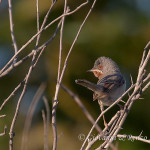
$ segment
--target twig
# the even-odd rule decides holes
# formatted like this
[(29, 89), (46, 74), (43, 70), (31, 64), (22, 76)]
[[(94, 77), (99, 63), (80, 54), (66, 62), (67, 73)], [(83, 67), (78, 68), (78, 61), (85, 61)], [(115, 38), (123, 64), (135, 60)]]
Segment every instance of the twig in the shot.
[(2, 110), (5, 105), (10, 99), (13, 95), (14, 96), (17, 91), (21, 86), (23, 83), (23, 81), (18, 84), (18, 85), (8, 97), (8, 98), (4, 100), (4, 101), (0, 107), (0, 112)]
[(47, 150), (47, 139), (46, 135), (47, 137), (46, 132), (46, 116), (44, 110), (40, 111), (42, 112), (42, 115), (44, 127), (44, 150)]
[[(17, 45), (14, 34), (13, 26), (14, 26), (13, 22), (12, 11), (12, 5), (11, 0), (8, 0), (9, 10), (9, 16), (10, 28), (11, 36), (14, 48), (15, 54), (16, 54), (18, 50)], [(14, 61), (15, 64), (17, 60), (17, 59), (15, 56)]]
[[(65, 18), (63, 17), (62, 19), (60, 33), (60, 42), (59, 47), (60, 45), (59, 50), (59, 57), (58, 70), (57, 81), (59, 82), (61, 70), (61, 64), (62, 58), (62, 54), (63, 40), (63, 34), (64, 24)], [(65, 0), (64, 11), (65, 14), (67, 10), (67, 0)]]
[(144, 49), (141, 61), (140, 66), (140, 68), (143, 64), (145, 58), (146, 52), (148, 49), (150, 45), (150, 40), (146, 45)]
[(48, 141), (48, 134), (49, 136), (48, 132), (49, 134), (49, 129), (50, 115), (50, 110), (47, 98), (44, 96), (43, 95), (43, 99), (46, 109), (47, 116), (45, 117), (45, 114), (43, 109), (42, 113), (44, 116), (43, 116), (44, 130), (44, 150), (49, 150)]
[(130, 78), (132, 86), (134, 84), (133, 81), (132, 75), (130, 73)]
[(42, 115), (44, 127), (44, 150), (48, 150), (48, 142), (47, 135), (47, 131), (46, 118), (44, 110), (42, 110)]
[(38, 89), (35, 95), (36, 96), (34, 96), (28, 111), (26, 117), (24, 128), (22, 139), (21, 150), (25, 150), (27, 145), (27, 138), (31, 124), (33, 116), (33, 114), (37, 105), (37, 104), (39, 101), (41, 97), (45, 90), (46, 86), (46, 85), (42, 83)]
[(4, 115), (0, 115), (0, 118), (2, 118), (6, 117), (5, 113)]
[[(45, 16), (42, 24), (40, 30), (39, 29), (38, 27), (38, 32), (43, 30), (44, 27), (50, 13), (55, 3), (52, 3), (46, 15)], [(40, 38), (42, 31), (37, 37), (36, 44), (36, 48), (38, 46)], [(39, 24), (39, 23), (38, 22), (38, 24)]]
[[(36, 6), (37, 10), (36, 8), (37, 12), (37, 32), (39, 32), (39, 0), (36, 0)], [(36, 40), (36, 44), (35, 49), (38, 45), (38, 42)], [(40, 33), (37, 37), (37, 40), (39, 35), (40, 37)]]
[[(58, 102), (58, 95), (60, 87), (60, 83), (61, 83), (60, 79), (61, 65), (62, 49), (62, 45), (63, 31), (65, 18), (63, 16), (61, 24), (60, 37), (60, 42), (59, 57), (59, 63), (58, 67), (57, 80), (55, 94), (52, 107), (52, 121), (53, 137), (53, 150), (56, 150), (57, 146), (57, 134), (56, 119), (56, 109)], [(65, 0), (64, 9), (64, 14), (67, 13), (67, 0)]]
[(38, 56), (37, 57), (37, 58), (33, 66), (34, 68), (36, 66), (39, 60), (39, 59), (43, 53), (46, 47), (47, 46), (43, 47)]
[(7, 126), (5, 124), (3, 133), (0, 133), (0, 136), (2, 136), (6, 135)]
[(36, 0), (36, 4), (37, 12), (37, 32), (39, 32), (39, 0)]

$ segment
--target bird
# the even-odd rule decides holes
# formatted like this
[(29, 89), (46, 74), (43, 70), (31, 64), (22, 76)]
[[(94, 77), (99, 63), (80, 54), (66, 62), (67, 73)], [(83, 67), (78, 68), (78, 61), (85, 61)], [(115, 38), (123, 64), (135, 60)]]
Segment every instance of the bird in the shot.
[[(89, 90), (93, 91), (93, 101), (98, 100), (98, 104), (100, 105), (100, 109), (102, 113), (104, 110), (104, 106), (109, 106), (113, 103), (125, 92), (126, 86), (126, 82), (125, 78), (121, 72), (116, 62), (114, 62), (111, 58), (103, 56), (102, 56), (97, 59), (96, 60), (92, 69), (88, 70), (88, 72), (92, 72), (94, 75), (98, 80), (98, 81), (96, 84), (91, 82), (84, 79), (79, 79), (75, 80), (76, 84), (78, 84), (89, 89)], [(103, 114), (104, 125), (108, 128), (107, 122), (106, 121), (104, 116)], [(119, 104), (118, 104), (119, 106), (121, 105)]]

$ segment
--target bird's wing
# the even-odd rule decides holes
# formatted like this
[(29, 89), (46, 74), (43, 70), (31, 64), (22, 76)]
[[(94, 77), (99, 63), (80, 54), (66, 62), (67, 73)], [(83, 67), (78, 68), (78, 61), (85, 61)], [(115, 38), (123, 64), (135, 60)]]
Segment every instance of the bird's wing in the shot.
[(125, 80), (123, 76), (119, 74), (113, 74), (115, 75), (110, 75), (106, 76), (100, 80), (99, 80), (97, 84), (100, 86), (101, 86), (102, 92), (103, 92), (106, 93), (104, 92), (108, 93), (112, 92), (121, 86), (125, 83)]
[(100, 86), (96, 84), (95, 84), (83, 79), (78, 79), (74, 81), (76, 82), (76, 83), (85, 87), (94, 92), (93, 97), (93, 101), (97, 99), (98, 97), (102, 97), (101, 98), (106, 96), (106, 93), (101, 92), (104, 91), (101, 89), (104, 89)]
[(95, 91), (99, 91), (100, 89), (99, 85), (93, 83), (89, 81), (82, 79), (79, 79), (75, 80), (76, 83), (85, 87), (94, 92)]

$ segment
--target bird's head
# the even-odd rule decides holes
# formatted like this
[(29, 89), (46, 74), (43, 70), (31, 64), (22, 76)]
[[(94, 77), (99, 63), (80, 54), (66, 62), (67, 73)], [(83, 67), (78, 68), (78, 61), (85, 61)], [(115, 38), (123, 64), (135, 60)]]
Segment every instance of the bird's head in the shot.
[(92, 69), (88, 70), (88, 72), (93, 72), (93, 73), (95, 76), (96, 77), (99, 79), (100, 79), (105, 76), (108, 75), (110, 75), (120, 72), (118, 65), (111, 59), (107, 57), (101, 56), (103, 57), (100, 57), (95, 61), (94, 66)]

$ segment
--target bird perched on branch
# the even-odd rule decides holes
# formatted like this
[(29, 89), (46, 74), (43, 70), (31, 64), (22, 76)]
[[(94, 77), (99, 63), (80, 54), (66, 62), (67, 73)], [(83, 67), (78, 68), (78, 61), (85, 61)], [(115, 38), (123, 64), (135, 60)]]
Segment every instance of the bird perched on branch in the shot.
[[(126, 86), (126, 82), (124, 76), (122, 75), (118, 66), (112, 59), (102, 56), (104, 57), (100, 57), (95, 61), (94, 66), (92, 69), (88, 70), (88, 71), (93, 73), (96, 78), (97, 76), (98, 80), (97, 84), (95, 84), (83, 79), (79, 79), (75, 80), (76, 83), (85, 87), (94, 92), (93, 95), (93, 101), (98, 100), (98, 102), (100, 106), (101, 112), (104, 111), (104, 106), (109, 106), (121, 96), (125, 91)], [(106, 127), (108, 126), (105, 120), (104, 114), (103, 116), (104, 124)]]

